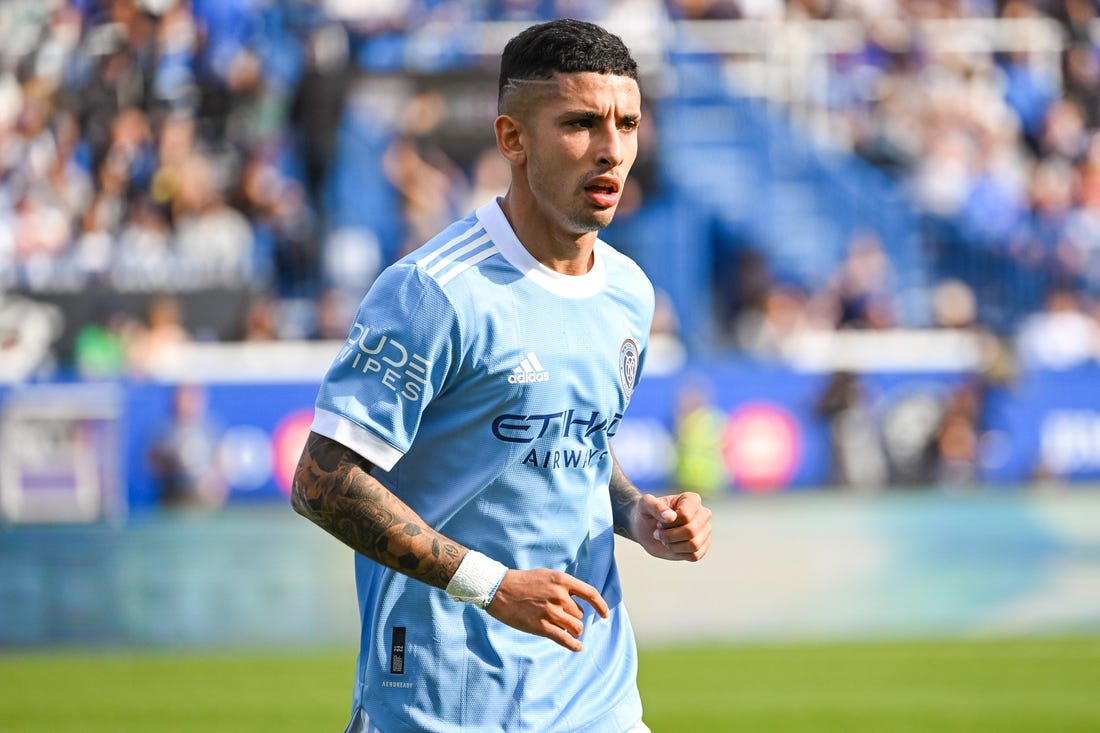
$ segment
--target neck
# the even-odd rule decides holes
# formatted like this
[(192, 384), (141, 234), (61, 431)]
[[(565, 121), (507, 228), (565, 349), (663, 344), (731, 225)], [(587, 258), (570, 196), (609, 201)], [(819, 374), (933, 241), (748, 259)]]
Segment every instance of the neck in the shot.
[(583, 275), (590, 271), (594, 262), (594, 251), (597, 235), (596, 231), (577, 233), (562, 230), (560, 226), (546, 217), (532, 199), (528, 200), (513, 188), (499, 201), (502, 210), (520, 242), (537, 261), (552, 270), (566, 275)]

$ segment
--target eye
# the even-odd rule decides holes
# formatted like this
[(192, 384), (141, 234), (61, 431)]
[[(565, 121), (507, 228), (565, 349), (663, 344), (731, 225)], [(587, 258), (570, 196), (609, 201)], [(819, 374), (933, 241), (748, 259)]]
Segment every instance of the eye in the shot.
[(592, 128), (594, 123), (592, 117), (584, 117), (575, 119), (569, 122), (569, 126), (586, 129)]

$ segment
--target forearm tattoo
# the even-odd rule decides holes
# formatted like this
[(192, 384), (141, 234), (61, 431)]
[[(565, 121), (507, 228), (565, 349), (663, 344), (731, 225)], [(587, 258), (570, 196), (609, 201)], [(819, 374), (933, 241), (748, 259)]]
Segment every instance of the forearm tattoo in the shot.
[(390, 568), (439, 588), (445, 588), (457, 569), (465, 549), (428, 526), (414, 511), (369, 474), (371, 464), (353, 451), (329, 439), (311, 432), (295, 474), (291, 502), (295, 510), (358, 552)]
[(627, 538), (637, 540), (632, 535), (630, 524), (630, 517), (633, 509), (641, 495), (639, 491), (626, 476), (622, 470), (617, 460), (613, 456), (612, 471), (609, 487), (615, 533)]

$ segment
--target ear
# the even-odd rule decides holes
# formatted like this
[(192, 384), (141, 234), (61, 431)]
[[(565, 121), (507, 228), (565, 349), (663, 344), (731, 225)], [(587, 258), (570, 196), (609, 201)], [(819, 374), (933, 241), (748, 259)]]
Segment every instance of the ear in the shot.
[(512, 166), (519, 166), (525, 164), (526, 158), (524, 129), (521, 121), (512, 116), (504, 114), (497, 117), (494, 123), (494, 128), (498, 149), (504, 157)]

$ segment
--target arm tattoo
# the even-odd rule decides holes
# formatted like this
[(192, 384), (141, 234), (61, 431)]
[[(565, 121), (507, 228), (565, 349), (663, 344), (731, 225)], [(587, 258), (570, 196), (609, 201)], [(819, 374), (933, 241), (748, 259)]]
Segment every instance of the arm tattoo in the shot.
[(632, 536), (630, 525), (630, 517), (633, 509), (641, 495), (639, 491), (626, 476), (617, 460), (612, 452), (612, 473), (609, 485), (609, 489), (612, 507), (614, 530), (617, 534), (630, 539), (637, 539)]
[(457, 569), (466, 548), (435, 531), (413, 510), (369, 474), (372, 464), (343, 445), (311, 432), (295, 473), (291, 502), (295, 510), (361, 554), (392, 569), (439, 588), (445, 588)]

